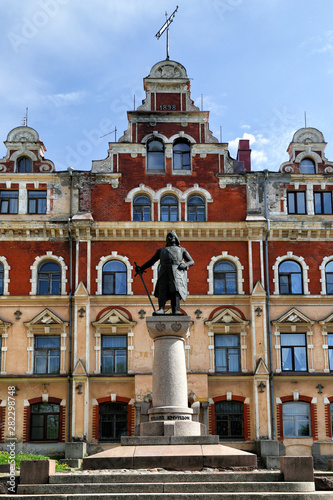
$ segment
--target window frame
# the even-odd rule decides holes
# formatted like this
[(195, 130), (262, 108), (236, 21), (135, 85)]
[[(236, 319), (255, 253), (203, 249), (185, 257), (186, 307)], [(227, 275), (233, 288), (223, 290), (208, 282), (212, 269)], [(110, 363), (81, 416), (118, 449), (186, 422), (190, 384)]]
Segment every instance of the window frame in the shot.
[[(206, 222), (207, 219), (206, 214), (206, 202), (205, 198), (201, 194), (193, 193), (188, 197), (187, 202), (187, 221), (190, 222)], [(199, 220), (198, 217), (198, 209), (199, 207), (203, 207), (203, 219)], [(195, 218), (191, 220), (190, 213), (190, 208), (193, 208), (191, 207), (195, 208)], [(191, 203), (191, 200), (195, 198), (200, 198), (201, 202), (200, 204), (198, 203)]]
[[(31, 442), (61, 442), (60, 436), (61, 430), (61, 409), (60, 404), (56, 403), (35, 403), (30, 405), (30, 426), (29, 433)], [(58, 415), (58, 433), (57, 438), (47, 438), (47, 415)], [(34, 415), (39, 416), (44, 416), (43, 423), (43, 437), (40, 439), (33, 438), (32, 433), (33, 435), (33, 425)], [(60, 411), (46, 412), (34, 412), (33, 407), (39, 405), (53, 405), (58, 407)]]
[[(173, 167), (173, 171), (178, 173), (183, 171), (186, 172), (190, 172), (192, 168), (191, 161), (191, 145), (189, 141), (185, 139), (179, 138), (174, 141), (172, 148)], [(178, 150), (180, 151), (175, 150), (176, 146), (182, 144), (189, 148), (185, 151)], [(188, 155), (188, 163), (184, 160)], [(177, 166), (178, 163), (180, 163), (180, 167)]]
[[(313, 159), (309, 157), (304, 157), (300, 162), (300, 172), (301, 174), (310, 175), (316, 174), (316, 165)], [(310, 166), (310, 162), (314, 170), (311, 172), (302, 172), (302, 168), (306, 169)], [(307, 165), (306, 163), (307, 161)]]
[[(62, 269), (60, 263), (51, 259), (44, 260), (38, 265), (37, 272), (37, 295), (61, 295), (62, 289)], [(41, 277), (42, 274), (48, 276), (48, 294), (40, 293)], [(58, 266), (59, 270), (42, 271), (41, 268), (50, 263), (54, 264)], [(53, 280), (53, 276), (56, 276), (59, 275), (59, 293), (53, 293), (52, 290), (54, 285), (56, 285), (56, 281)]]
[[(215, 409), (215, 433), (223, 440), (245, 440), (244, 410), (244, 403), (240, 401), (232, 401), (222, 400), (214, 403)], [(238, 415), (239, 419), (233, 421), (237, 422), (241, 422), (241, 433), (237, 435), (232, 434), (231, 429), (232, 420), (230, 417), (233, 415)], [(224, 424), (219, 424), (218, 420), (222, 421), (222, 416), (227, 417), (227, 424), (228, 430), (227, 435), (219, 434), (218, 428)], [(232, 407), (241, 406), (241, 410), (237, 412), (229, 412), (223, 413), (222, 411), (218, 411), (219, 407), (223, 406), (223, 405)], [(217, 416), (221, 416), (220, 418)]]
[[(214, 344), (215, 364), (214, 362), (215, 368), (215, 373), (222, 374), (237, 373), (241, 373), (241, 340), (239, 334), (214, 334)], [(217, 346), (217, 340), (221, 337), (225, 338), (230, 337), (237, 337), (238, 341), (238, 345), (236, 346), (229, 345), (223, 346)], [(218, 369), (217, 361), (217, 353), (223, 351), (227, 352), (225, 356), (226, 362), (226, 370)], [(230, 369), (231, 362), (230, 358), (232, 354), (229, 354), (229, 351), (237, 351), (237, 361), (238, 369), (234, 370)]]
[[(160, 221), (163, 222), (178, 222), (180, 219), (179, 201), (176, 195), (172, 193), (166, 193), (161, 197), (159, 205), (160, 205)], [(171, 214), (170, 209), (171, 211), (171, 207), (176, 207), (177, 211), (177, 215), (175, 220), (170, 217)], [(164, 200), (169, 197), (173, 198), (175, 202), (173, 204), (169, 203), (164, 203)], [(163, 208), (167, 206), (168, 218), (166, 219), (163, 218)]]
[[(314, 191), (314, 213), (317, 215), (332, 215), (333, 213), (333, 212), (332, 191)], [(329, 201), (330, 207), (330, 211), (325, 211), (325, 203), (324, 198), (330, 198)], [(317, 209), (318, 203), (320, 205), (320, 209), (318, 212)], [(316, 203), (316, 199), (320, 198), (319, 203), (317, 201)]]
[[(30, 157), (26, 156), (21, 156), (17, 158), (17, 169), (16, 167), (17, 173), (32, 173), (32, 160)], [(27, 170), (27, 164), (26, 166), (27, 161), (28, 159), (28, 164), (29, 166)], [(23, 164), (23, 168), (21, 168), (21, 164)]]
[[(1, 215), (5, 215), (18, 214), (19, 204), (19, 190), (3, 189), (4, 190), (0, 190), (0, 213)], [(6, 211), (3, 211), (3, 205), (7, 203), (8, 207)], [(11, 201), (17, 202), (16, 203), (13, 209), (11, 206)], [(9, 196), (8, 197), (9, 193), (12, 193), (16, 195), (14, 196)]]
[[(123, 375), (128, 373), (128, 335), (108, 335), (106, 334), (101, 336), (101, 343), (100, 372), (101, 374), (114, 375)], [(103, 342), (105, 338), (125, 338), (125, 346), (115, 347), (104, 347)], [(117, 371), (116, 367), (117, 357), (117, 352), (125, 351), (125, 371)], [(113, 356), (113, 367), (114, 367), (113, 371), (107, 371), (103, 369), (103, 358), (110, 357), (111, 353)]]
[[(146, 164), (146, 173), (165, 173), (165, 145), (163, 141), (159, 138), (153, 137), (147, 142), (146, 149), (146, 155), (147, 159)], [(150, 150), (151, 146), (154, 142), (162, 144), (162, 150), (158, 151)], [(161, 166), (157, 168), (150, 167), (150, 163), (155, 164), (155, 159), (158, 159), (156, 163)], [(163, 156), (163, 162), (161, 159)]]
[[(34, 346), (33, 373), (41, 375), (42, 374), (46, 375), (55, 374), (60, 374), (61, 362), (61, 339), (60, 335), (34, 335)], [(59, 347), (38, 347), (37, 342), (40, 338), (45, 339), (57, 339), (59, 342)], [(45, 357), (46, 363), (46, 372), (37, 371), (37, 360)], [(58, 358), (58, 363), (57, 371), (50, 371), (50, 367), (51, 357)], [(50, 351), (56, 351), (59, 353), (56, 355), (50, 355)]]
[[(45, 190), (28, 190), (27, 197), (27, 213), (30, 214), (42, 215), (47, 213), (47, 191)], [(31, 202), (35, 202), (35, 208), (31, 210), (30, 206)], [(42, 205), (43, 210), (42, 211), (38, 210), (40, 205)], [(45, 196), (39, 196), (39, 194), (43, 194)], [(43, 205), (43, 201), (44, 203), (44, 208)]]
[[(213, 271), (213, 280), (214, 294), (217, 295), (233, 295), (238, 294), (237, 268), (235, 264), (229, 260), (227, 259), (221, 259), (214, 264)], [(219, 279), (222, 280), (223, 278), (224, 287), (225, 291), (224, 293), (216, 291), (216, 282), (217, 274), (221, 275)], [(231, 274), (233, 277), (233, 285), (235, 285), (235, 291), (228, 292), (227, 289), (227, 274)], [(232, 271), (227, 271), (229, 270), (223, 271), (225, 270), (221, 271), (216, 270), (216, 267), (223, 263), (227, 263), (235, 269)]]
[[(281, 362), (281, 371), (287, 373), (303, 373), (308, 372), (308, 355), (307, 348), (308, 350), (307, 341), (307, 337), (306, 333), (294, 332), (284, 333), (286, 332), (281, 332), (280, 335)], [(304, 336), (304, 344), (300, 345), (296, 344), (290, 345), (289, 344), (283, 345), (283, 338), (284, 336), (288, 337), (293, 336), (297, 336)], [(295, 353), (295, 349), (303, 348), (301, 349), (304, 350), (303, 356), (305, 357), (305, 365), (304, 369), (295, 369), (297, 357)], [(291, 369), (284, 368), (284, 358), (283, 354), (286, 350), (290, 351), (291, 361)]]
[[(311, 418), (311, 408), (310, 403), (303, 401), (287, 401), (282, 403), (282, 417), (283, 433), (283, 437), (289, 439), (289, 438), (293, 439), (306, 438), (312, 437)], [(304, 419), (304, 414), (291, 413), (287, 416), (292, 418), (289, 419), (294, 423), (294, 427), (295, 433), (293, 434), (286, 434), (286, 419), (285, 410), (289, 405), (290, 407), (293, 405), (301, 407), (307, 408), (307, 413), (306, 418), (308, 425), (308, 435), (300, 435), (298, 430), (297, 425), (298, 420)], [(297, 418), (299, 415), (300, 419)]]
[[(148, 222), (152, 221), (152, 205), (150, 197), (145, 193), (139, 193), (134, 197), (133, 202), (133, 221), (142, 222)], [(148, 199), (147, 203), (137, 203), (137, 199), (142, 198), (140, 197)], [(149, 207), (149, 218), (145, 218), (144, 209), (146, 208)], [(140, 218), (136, 218), (136, 209), (139, 209), (138, 213), (139, 211)]]
[[(306, 201), (307, 203), (306, 195), (306, 191), (296, 190), (292, 191), (288, 191), (287, 194), (287, 200), (288, 214), (293, 215), (306, 215), (307, 213), (307, 208)], [(304, 211), (301, 211), (299, 207), (299, 203), (298, 198), (302, 196), (304, 198), (302, 202), (303, 204), (304, 202)], [(293, 204), (294, 210), (291, 209), (291, 203), (290, 199), (293, 198)]]
[[(126, 264), (122, 260), (118, 259), (110, 259), (103, 264), (102, 269), (102, 295), (127, 295), (128, 287), (127, 283), (128, 275), (128, 270)], [(116, 293), (117, 283), (117, 274), (125, 275), (125, 282), (124, 280), (125, 289), (124, 293)], [(104, 268), (114, 262), (118, 262), (122, 264), (125, 269), (122, 271), (105, 271)], [(113, 276), (112, 284), (113, 292), (111, 293), (105, 291), (106, 287), (105, 278), (107, 276)]]
[[(302, 265), (297, 261), (293, 259), (286, 259), (279, 263), (278, 268), (279, 291), (280, 296), (281, 295), (303, 295), (304, 293), (303, 270)], [(280, 271), (281, 266), (282, 266), (289, 262), (292, 262), (298, 265), (300, 269), (300, 271), (299, 272), (289, 271)], [(292, 278), (295, 275), (300, 275), (301, 288), (301, 292), (293, 292), (292, 289), (293, 285)], [(282, 292), (281, 289), (286, 284), (281, 284), (281, 277), (285, 277), (287, 276), (288, 278), (288, 292)]]
[[(328, 333), (327, 336), (327, 343), (328, 357), (329, 371), (332, 372), (333, 372), (333, 333)], [(329, 338), (330, 336), (332, 340), (330, 343), (330, 338)]]
[(3, 262), (0, 261), (0, 296), (4, 295), (4, 289), (5, 271), (4, 267)]
[[(128, 435), (129, 430), (128, 419), (129, 411), (129, 407), (128, 403), (120, 402), (114, 402), (106, 401), (108, 402), (99, 403), (98, 412), (98, 423), (99, 421), (98, 430), (98, 440), (102, 442), (116, 442), (120, 441), (121, 437)], [(114, 426), (113, 427), (112, 437), (108, 436), (104, 437), (102, 432), (103, 418), (103, 411), (100, 409), (109, 408), (115, 408), (117, 407), (126, 409), (127, 410), (119, 413), (115, 412), (105, 412), (105, 415), (114, 415), (113, 422), (110, 424)], [(118, 422), (122, 428), (118, 436), (116, 430), (117, 420), (117, 416), (121, 416), (123, 417), (121, 422)], [(106, 418), (104, 422), (107, 422)]]

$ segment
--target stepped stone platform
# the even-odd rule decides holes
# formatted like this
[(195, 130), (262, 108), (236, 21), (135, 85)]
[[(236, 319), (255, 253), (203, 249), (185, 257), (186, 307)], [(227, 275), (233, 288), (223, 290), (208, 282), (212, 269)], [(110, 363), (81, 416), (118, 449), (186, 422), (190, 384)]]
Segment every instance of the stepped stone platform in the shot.
[(284, 482), (282, 473), (269, 471), (237, 472), (213, 472), (206, 470), (199, 472), (171, 472), (155, 470), (151, 472), (142, 469), (137, 471), (126, 471), (118, 472), (114, 470), (106, 472), (84, 471), (80, 473), (58, 473), (49, 476), (49, 484), (19, 484), (17, 494), (3, 497), (12, 500), (39, 500), (46, 498), (60, 500), (106, 500), (111, 498), (133, 500), (201, 500), (213, 498), (227, 500), (288, 500), (332, 500), (333, 496), (332, 492), (315, 491), (314, 482)]
[[(83, 458), (82, 470), (121, 469), (160, 468), (176, 470), (201, 470), (205, 467), (223, 468), (236, 467), (255, 469), (257, 465), (257, 459), (256, 455), (251, 453), (218, 444), (192, 444), (191, 437), (188, 437), (190, 444), (160, 444), (158, 438), (155, 445), (146, 445), (140, 444), (136, 446), (130, 445), (120, 446)], [(183, 443), (186, 441), (186, 437), (180, 437), (179, 441)], [(170, 443), (174, 442), (175, 437), (170, 437)], [(201, 438), (196, 438), (199, 443)]]

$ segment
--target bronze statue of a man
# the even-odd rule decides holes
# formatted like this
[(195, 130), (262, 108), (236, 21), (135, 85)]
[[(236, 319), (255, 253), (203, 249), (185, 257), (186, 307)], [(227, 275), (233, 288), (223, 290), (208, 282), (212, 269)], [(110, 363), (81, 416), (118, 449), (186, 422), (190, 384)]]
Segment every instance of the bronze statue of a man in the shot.
[(157, 250), (153, 257), (141, 266), (136, 266), (136, 271), (139, 275), (146, 269), (152, 266), (158, 261), (160, 261), (160, 266), (157, 281), (154, 292), (154, 296), (158, 298), (159, 309), (155, 314), (165, 314), (165, 305), (168, 300), (171, 300), (172, 315), (179, 313), (180, 305), (180, 298), (185, 302), (187, 295), (187, 269), (195, 264), (187, 250), (180, 246), (180, 242), (175, 232), (171, 230), (166, 237), (166, 246)]

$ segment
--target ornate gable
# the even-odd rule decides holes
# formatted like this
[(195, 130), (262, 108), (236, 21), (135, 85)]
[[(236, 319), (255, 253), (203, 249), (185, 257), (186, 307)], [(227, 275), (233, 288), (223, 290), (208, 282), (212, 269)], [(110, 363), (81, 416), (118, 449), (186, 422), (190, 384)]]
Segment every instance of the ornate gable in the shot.
[(287, 312), (271, 323), (275, 326), (276, 331), (294, 332), (298, 331), (311, 330), (311, 328), (314, 323), (315, 322), (295, 308), (292, 308)]
[(51, 309), (46, 308), (36, 316), (29, 322), (25, 322), (24, 324), (30, 332), (35, 333), (54, 333), (64, 331), (68, 325), (68, 322), (63, 321), (62, 319), (50, 310)]
[(132, 329), (136, 324), (136, 322), (130, 320), (126, 317), (124, 313), (113, 307), (112, 309), (103, 314), (99, 320), (91, 323), (96, 329), (96, 333), (126, 333), (132, 331)]
[(205, 324), (215, 333), (244, 332), (249, 325), (249, 321), (242, 319), (236, 312), (229, 308), (225, 308), (217, 314), (214, 318), (209, 321), (205, 321)]

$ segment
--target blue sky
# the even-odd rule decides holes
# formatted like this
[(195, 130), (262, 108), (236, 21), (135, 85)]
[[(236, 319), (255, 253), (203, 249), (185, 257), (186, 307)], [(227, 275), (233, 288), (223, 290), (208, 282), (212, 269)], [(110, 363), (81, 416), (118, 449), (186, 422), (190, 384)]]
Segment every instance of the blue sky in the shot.
[[(165, 21), (165, 10), (170, 14), (176, 7), (178, 1), (134, 0), (0, 0), (1, 31), (0, 46), (1, 75), (0, 80), (0, 118), (1, 140), (5, 140), (9, 131), (20, 124), (28, 106), (28, 125), (37, 130), (47, 149), (46, 157), (54, 161), (58, 171), (71, 166), (78, 170), (91, 169), (91, 161), (107, 157), (108, 142), (114, 140), (114, 134), (103, 136), (117, 128), (117, 139), (127, 127), (126, 111), (134, 107), (134, 94), (137, 107), (144, 97), (142, 81), (156, 62), (165, 59), (165, 34), (158, 41), (154, 36)], [(253, 170), (269, 169), (275, 171), (288, 157), (286, 150), (295, 130), (304, 126), (304, 110), (307, 114), (307, 125), (321, 130), (327, 142), (326, 157), (333, 160), (333, 2), (325, 0), (178, 0), (179, 8), (170, 30), (170, 58), (184, 64), (192, 81), (192, 98), (199, 107), (203, 93), (204, 110), (210, 110), (210, 127), (216, 137), (220, 138), (220, 126), (224, 143), (229, 141), (231, 153), (235, 155), (238, 137), (251, 138)], [(5, 146), (0, 144), (0, 157), (5, 155)]]

